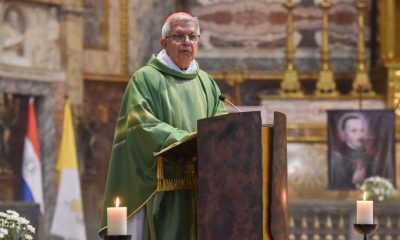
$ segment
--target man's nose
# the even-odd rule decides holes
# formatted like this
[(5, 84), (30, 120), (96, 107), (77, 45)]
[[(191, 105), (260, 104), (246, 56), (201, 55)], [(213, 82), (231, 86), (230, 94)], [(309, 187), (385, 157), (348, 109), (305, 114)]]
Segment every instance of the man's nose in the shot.
[(190, 36), (188, 35), (184, 35), (184, 38), (183, 43), (188, 44), (190, 44)]

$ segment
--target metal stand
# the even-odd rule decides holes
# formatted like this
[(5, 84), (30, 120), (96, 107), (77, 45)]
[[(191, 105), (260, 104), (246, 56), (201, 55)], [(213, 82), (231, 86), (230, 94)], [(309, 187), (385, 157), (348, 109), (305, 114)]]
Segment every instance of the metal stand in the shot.
[(104, 240), (131, 240), (132, 235), (105, 235), (104, 238)]
[(354, 229), (359, 233), (364, 235), (364, 240), (367, 240), (367, 235), (369, 235), (373, 233), (377, 230), (378, 226), (378, 224), (354, 224)]

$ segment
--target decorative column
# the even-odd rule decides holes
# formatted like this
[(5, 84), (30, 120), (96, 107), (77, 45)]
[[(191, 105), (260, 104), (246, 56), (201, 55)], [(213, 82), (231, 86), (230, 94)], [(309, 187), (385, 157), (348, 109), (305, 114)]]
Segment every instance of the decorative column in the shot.
[(287, 56), (286, 66), (282, 83), (281, 82), (281, 87), (280, 96), (292, 96), (299, 97), (303, 96), (303, 95), (298, 77), (298, 72), (294, 62), (295, 52), (294, 40), (294, 36), (293, 31), (294, 31), (293, 16), (292, 11), (297, 4), (290, 0), (284, 5), (288, 11), (287, 22), (287, 41), (286, 58)]
[(380, 11), (378, 24), (379, 23), (380, 56), (387, 72), (387, 79), (386, 106), (390, 108), (394, 107), (398, 119), (397, 123), (400, 124), (400, 44), (398, 40), (400, 36), (400, 2), (396, 0), (379, 0), (379, 11)]
[(325, 0), (319, 5), (323, 12), (322, 30), (321, 41), (321, 63), (319, 71), (318, 81), (316, 85), (316, 90), (315, 95), (320, 96), (337, 96), (338, 94), (331, 65), (329, 62), (330, 53), (329, 44), (329, 36), (328, 32), (329, 27), (328, 18), (328, 12), (331, 6), (331, 2), (329, 0)]
[(355, 3), (358, 13), (358, 31), (357, 54), (357, 63), (355, 76), (352, 87), (352, 95), (358, 95), (360, 94), (372, 96), (376, 94), (372, 89), (368, 73), (368, 68), (366, 62), (365, 55), (366, 49), (365, 51), (364, 28), (364, 13), (367, 6), (367, 1), (361, 0)]
[(121, 36), (120, 42), (121, 46), (120, 48), (121, 68), (121, 74), (127, 76), (129, 76), (129, 71), (128, 67), (129, 63), (128, 64), (129, 56), (128, 48), (129, 42), (129, 15), (128, 11), (129, 5), (129, 0), (120, 0), (120, 12), (121, 16), (120, 18), (120, 22), (121, 28), (120, 26)]
[(384, 63), (391, 62), (398, 60), (399, 56), (400, 48), (398, 44), (396, 44), (396, 39), (400, 34), (396, 29), (399, 29), (399, 25), (395, 23), (398, 17), (396, 17), (399, 12), (396, 7), (396, 0), (382, 0), (378, 2), (380, 11), (378, 23), (380, 44), (380, 56)]
[(64, 28), (63, 37), (64, 51), (63, 55), (68, 57), (65, 58), (66, 80), (66, 91), (72, 104), (81, 104), (83, 100), (83, 45), (82, 41), (83, 37), (83, 12), (81, 0), (70, 0), (65, 2), (63, 9), (63, 30)]
[(386, 64), (388, 76), (387, 74), (387, 93), (386, 106), (390, 108), (394, 108), (397, 117), (400, 117), (400, 63), (390, 63)]

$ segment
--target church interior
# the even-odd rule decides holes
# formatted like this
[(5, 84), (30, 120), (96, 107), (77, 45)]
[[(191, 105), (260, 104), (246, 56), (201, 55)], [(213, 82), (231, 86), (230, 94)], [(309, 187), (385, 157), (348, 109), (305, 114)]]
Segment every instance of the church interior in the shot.
[[(330, 187), (330, 144), (328, 112), (332, 110), (377, 111), (381, 110), (393, 112), (392, 140), (387, 144), (393, 152), (390, 166), (392, 187), (396, 189), (400, 181), (398, 133), (400, 110), (400, 1), (391, 0), (166, 0), (0, 0), (0, 211), (13, 208), (28, 216), (37, 229), (35, 239), (62, 239), (50, 234), (58, 192), (57, 160), (63, 131), (64, 103), (68, 100), (71, 104), (82, 197), (82, 209), (87, 239), (99, 239), (98, 233), (109, 161), (119, 109), (126, 85), (134, 72), (146, 63), (151, 55), (160, 51), (161, 26), (166, 17), (174, 12), (183, 11), (199, 18), (201, 31), (199, 49), (196, 59), (201, 69), (209, 73), (217, 83), (223, 95), (243, 111), (261, 111), (264, 123), (268, 124), (274, 121), (274, 112), (282, 112), (286, 117), (287, 183), (287, 216), (286, 239), (357, 239), (362, 237), (354, 228), (357, 214), (356, 201), (362, 199), (363, 191), (359, 189), (337, 189)], [(31, 97), (35, 98), (45, 211), (42, 215), (31, 205), (24, 206), (21, 197), (23, 155), (29, 104)], [(383, 199), (374, 199), (374, 222), (380, 226), (370, 238), (376, 240), (400, 239), (400, 195), (395, 189), (390, 197)]]

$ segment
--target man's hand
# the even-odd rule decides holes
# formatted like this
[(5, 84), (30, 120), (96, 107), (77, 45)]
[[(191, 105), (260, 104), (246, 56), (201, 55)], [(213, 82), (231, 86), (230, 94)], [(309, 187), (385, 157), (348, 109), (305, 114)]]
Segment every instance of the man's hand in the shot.
[(354, 173), (353, 172), (352, 183), (355, 185), (361, 184), (364, 180), (366, 175), (366, 171), (365, 166), (363, 162), (359, 160), (356, 164), (356, 169)]

